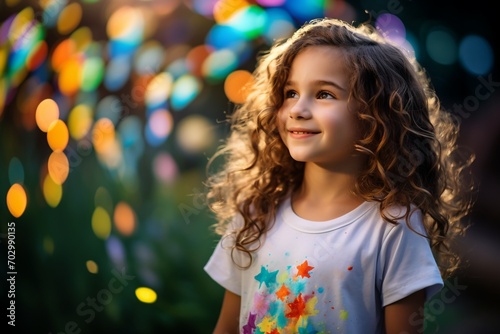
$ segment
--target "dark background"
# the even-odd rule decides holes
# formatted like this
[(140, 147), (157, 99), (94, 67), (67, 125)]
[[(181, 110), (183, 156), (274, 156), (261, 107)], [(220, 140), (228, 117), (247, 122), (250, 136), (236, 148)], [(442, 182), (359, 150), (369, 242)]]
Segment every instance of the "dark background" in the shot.
[[(81, 158), (75, 163), (63, 185), (63, 196), (56, 208), (46, 204), (41, 186), (44, 169), (51, 151), (44, 133), (33, 124), (34, 110), (43, 98), (57, 95), (54, 72), (47, 60), (57, 44), (66, 38), (54, 27), (42, 26), (49, 55), (38, 71), (27, 71), (15, 86), (8, 74), (13, 58), (0, 63), (4, 94), (0, 94), (0, 228), (2, 234), (1, 293), (5, 301), (9, 287), (6, 250), (7, 222), (15, 222), (16, 234), (15, 330), (9, 325), (9, 332), (38, 333), (157, 333), (210, 333), (217, 318), (223, 291), (202, 270), (218, 238), (210, 230), (213, 218), (198, 196), (203, 189), (206, 162), (227, 132), (223, 119), (233, 106), (224, 92), (224, 77), (216, 79), (201, 75), (202, 89), (190, 103), (172, 112), (174, 126), (168, 137), (158, 145), (144, 141), (131, 173), (122, 176), (102, 162), (92, 147), (71, 139), (66, 152), (77, 150)], [(460, 143), (477, 156), (471, 171), (478, 188), (474, 208), (467, 220), (472, 226), (456, 246), (463, 257), (465, 266), (426, 307), (426, 332), (451, 333), (500, 333), (500, 199), (500, 167), (498, 161), (500, 138), (500, 76), (497, 59), (498, 47), (497, 11), (486, 1), (325, 1), (324, 5), (328, 10), (312, 14), (331, 15), (359, 22), (390, 12), (397, 16), (414, 38), (418, 59), (428, 73), (444, 107), (452, 112), (456, 105), (469, 106), (467, 114), (461, 114)], [(163, 68), (184, 55), (176, 56), (176, 46), (192, 48), (205, 42), (210, 30), (216, 23), (210, 14), (202, 14), (196, 10), (196, 4), (214, 3), (210, 1), (96, 1), (80, 1), (83, 15), (77, 27), (89, 27), (94, 39), (106, 46), (110, 39), (106, 32), (106, 26), (111, 14), (124, 6), (153, 9), (156, 24), (139, 46), (147, 41), (158, 41), (165, 49)], [(457, 43), (469, 34), (481, 36), (491, 47), (494, 63), (483, 73), (473, 73), (456, 59), (448, 64), (439, 63), (434, 56), (441, 46), (427, 44), (428, 35), (437, 28), (447, 31)], [(121, 235), (114, 224), (107, 240), (96, 237), (90, 225), (97, 204), (105, 203), (112, 219), (113, 206), (122, 201), (128, 203), (134, 212), (137, 224), (133, 235)], [(129, 102), (142, 75), (132, 71), (125, 84), (114, 92), (100, 84), (91, 94), (99, 100), (109, 95), (118, 96), (123, 104), (122, 117), (135, 114), (145, 127), (149, 107), (142, 101)], [(206, 139), (209, 144), (193, 152), (182, 147), (177, 133), (183, 119), (200, 114), (211, 122), (213, 140)], [(21, 180), (28, 197), (27, 208), (19, 218), (11, 216), (6, 203), (6, 195), (12, 183), (13, 158), (20, 163)], [(0, 26), (24, 9), (31, 7), (39, 23), (44, 10), (38, 1), (0, 1)], [(257, 52), (269, 47), (269, 41), (260, 35), (247, 42), (247, 55), (239, 61), (237, 69), (253, 70)], [(168, 181), (161, 181), (154, 166), (157, 156), (168, 152), (175, 162), (177, 173)], [(281, 8), (290, 13), (294, 26), (299, 27), (307, 18), (299, 15), (301, 6), (315, 1), (286, 1), (290, 4)], [(136, 288), (145, 286), (157, 292), (157, 300), (151, 304), (141, 302), (135, 295)], [(0, 34), (0, 56), (12, 53), (13, 44)], [(98, 264), (98, 273), (90, 273), (86, 266), (88, 259)], [(76, 100), (62, 99), (62, 108), (70, 109)], [(183, 136), (196, 136), (197, 127), (191, 126)], [(103, 63), (108, 64), (110, 54), (102, 50)], [(51, 1), (64, 7), (74, 1)], [(52, 88), (41, 93), (36, 89), (38, 85)], [(265, 9), (264, 2), (248, 1)], [(236, 4), (237, 0), (228, 0), (225, 4)]]

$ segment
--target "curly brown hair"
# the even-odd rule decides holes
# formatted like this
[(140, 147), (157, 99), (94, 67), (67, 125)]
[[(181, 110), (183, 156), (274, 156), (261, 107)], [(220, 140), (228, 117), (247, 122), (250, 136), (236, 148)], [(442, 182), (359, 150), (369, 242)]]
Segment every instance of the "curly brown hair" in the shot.
[[(277, 123), (277, 113), (284, 101), (284, 87), (293, 61), (299, 52), (310, 46), (332, 46), (341, 49), (349, 71), (349, 98), (359, 103), (357, 114), (363, 135), (354, 148), (367, 157), (364, 169), (356, 176), (355, 193), (365, 200), (378, 202), (383, 217), (387, 222), (395, 224), (403, 217), (408, 223), (412, 205), (422, 211), (427, 234), (443, 277), (449, 277), (459, 265), (459, 258), (450, 246), (455, 236), (463, 234), (466, 226), (462, 220), (470, 211), (472, 201), (464, 195), (463, 173), (472, 161), (472, 154), (466, 159), (457, 154), (458, 125), (449, 113), (443, 110), (425, 72), (412, 55), (387, 40), (369, 24), (352, 25), (336, 19), (323, 18), (308, 22), (286, 40), (278, 41), (266, 52), (259, 56), (252, 83), (245, 102), (237, 106), (229, 119), (231, 127), (231, 134), (209, 162), (208, 169), (219, 158), (224, 158), (222, 168), (208, 176), (207, 200), (217, 219), (214, 230), (221, 235), (233, 235), (235, 242), (232, 251), (241, 251), (248, 255), (249, 262), (239, 266), (247, 267), (251, 264), (253, 251), (259, 248), (261, 238), (270, 228), (279, 205), (291, 191), (298, 189), (303, 179), (304, 163), (293, 160), (279, 134)], [(383, 213), (392, 205), (402, 205), (408, 209), (401, 217), (391, 217)], [(243, 218), (242, 226), (236, 230), (226, 228), (237, 215)]]

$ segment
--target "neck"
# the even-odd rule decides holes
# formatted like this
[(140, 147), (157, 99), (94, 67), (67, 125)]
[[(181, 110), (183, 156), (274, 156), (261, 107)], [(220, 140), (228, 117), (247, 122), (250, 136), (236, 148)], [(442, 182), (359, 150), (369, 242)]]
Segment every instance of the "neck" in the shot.
[(363, 202), (361, 198), (353, 193), (354, 184), (356, 175), (351, 172), (337, 171), (321, 168), (320, 166), (312, 164), (306, 164), (304, 172), (304, 178), (300, 188), (292, 195), (292, 206), (295, 212), (300, 216), (307, 219), (320, 221), (335, 218), (352, 210)]
[(301, 197), (310, 199), (314, 201), (324, 202), (328, 202), (350, 198), (356, 197), (353, 192), (356, 175), (351, 172), (325, 169), (315, 164), (306, 164), (304, 172), (304, 178), (301, 186), (298, 191)]

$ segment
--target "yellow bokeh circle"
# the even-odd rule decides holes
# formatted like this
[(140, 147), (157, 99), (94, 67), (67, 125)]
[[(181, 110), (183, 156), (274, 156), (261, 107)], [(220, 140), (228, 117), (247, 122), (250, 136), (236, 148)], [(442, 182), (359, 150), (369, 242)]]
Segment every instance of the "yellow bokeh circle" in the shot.
[(25, 191), (22, 185), (15, 183), (10, 188), (7, 193), (7, 198), (6, 198), (8, 210), (13, 216), (17, 218), (21, 216), (24, 212), (27, 206), (27, 196)]
[(53, 151), (63, 151), (66, 147), (68, 143), (69, 139), (69, 132), (67, 127), (65, 123), (61, 120), (57, 120), (50, 125), (47, 134), (47, 140), (50, 147)]
[(144, 303), (153, 303), (157, 300), (157, 295), (155, 291), (149, 288), (145, 287), (140, 287), (135, 290), (135, 294), (139, 301), (143, 302)]
[(62, 10), (57, 21), (57, 29), (60, 34), (64, 35), (69, 33), (73, 31), (79, 24), (81, 20), (82, 16), (82, 9), (80, 3), (71, 3)]
[(98, 272), (98, 266), (95, 261), (91, 260), (87, 260), (89, 261), (86, 261), (86, 266), (88, 271), (93, 274), (97, 274)]
[(49, 173), (45, 177), (43, 184), (43, 189), (42, 189), (44, 197), (48, 205), (54, 208), (58, 206), (62, 198), (63, 192), (61, 184), (57, 184), (51, 177)]
[(92, 216), (92, 222), (91, 222), (93, 233), (99, 238), (104, 240), (108, 238), (110, 234), (111, 230), (111, 220), (109, 215), (107, 211), (101, 207), (96, 207)]

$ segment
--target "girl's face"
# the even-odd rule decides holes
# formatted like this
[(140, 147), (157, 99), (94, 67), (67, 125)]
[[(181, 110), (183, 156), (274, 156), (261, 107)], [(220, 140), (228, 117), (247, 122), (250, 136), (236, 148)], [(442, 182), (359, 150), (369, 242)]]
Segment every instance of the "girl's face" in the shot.
[(281, 138), (287, 147), (293, 159), (308, 163), (313, 163), (332, 170), (340, 170), (353, 172), (359, 168), (360, 160), (359, 156), (355, 154), (354, 144), (359, 137), (359, 126), (356, 115), (355, 103), (348, 103), (348, 74), (341, 51), (337, 47), (325, 46), (310, 46), (299, 53), (293, 61), (287, 82), (284, 88), (284, 102), (279, 110), (278, 123)]

